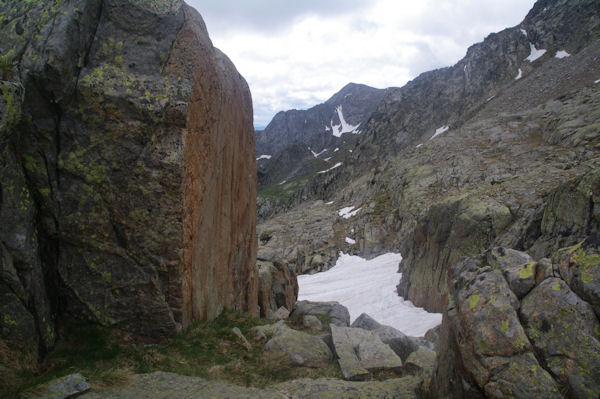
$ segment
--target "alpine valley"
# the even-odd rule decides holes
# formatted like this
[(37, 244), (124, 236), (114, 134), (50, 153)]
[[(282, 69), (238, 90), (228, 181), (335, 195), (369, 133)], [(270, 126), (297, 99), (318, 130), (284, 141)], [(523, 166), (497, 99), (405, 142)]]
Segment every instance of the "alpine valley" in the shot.
[[(178, 398), (600, 398), (600, 2), (596, 0), (538, 0), (519, 25), (488, 35), (483, 42), (472, 45), (456, 65), (423, 73), (402, 87), (378, 89), (351, 82), (328, 100), (309, 109), (280, 111), (264, 130), (252, 131), (252, 97), (246, 82), (226, 55), (213, 46), (201, 15), (181, 0), (0, 0), (0, 397)], [(310, 298), (344, 290), (349, 302)]]

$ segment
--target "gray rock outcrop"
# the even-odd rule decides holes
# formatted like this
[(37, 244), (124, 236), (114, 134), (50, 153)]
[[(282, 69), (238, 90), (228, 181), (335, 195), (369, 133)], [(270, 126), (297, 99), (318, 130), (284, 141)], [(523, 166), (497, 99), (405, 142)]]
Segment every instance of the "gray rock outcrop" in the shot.
[(301, 318), (306, 315), (320, 315), (324, 317), (328, 323), (338, 326), (346, 327), (350, 325), (350, 316), (347, 308), (337, 302), (322, 302), (298, 301), (295, 306), (291, 316)]
[(258, 259), (257, 263), (258, 273), (258, 304), (260, 308), (260, 316), (268, 318), (274, 313), (283, 307), (288, 310), (293, 308), (298, 296), (298, 284), (295, 270), (290, 270), (289, 266), (278, 261), (272, 262)]
[(256, 217), (255, 140), (252, 125), (252, 102), (247, 84), (224, 54), (213, 47), (200, 14), (181, 1), (78, 0), (37, 2), (1, 2), (0, 53), (14, 61), (14, 72), (1, 77), (0, 172), (0, 250), (1, 254), (0, 301), (3, 316), (0, 320), (0, 338), (25, 343), (28, 348), (41, 343), (42, 351), (53, 347), (56, 338), (55, 321), (59, 317), (88, 321), (151, 336), (172, 336), (192, 322), (214, 318), (225, 307), (257, 314)]
[(260, 327), (256, 329), (258, 336), (263, 336), (270, 335), (271, 337), (264, 347), (264, 352), (269, 355), (276, 356), (284, 356), (290, 364), (294, 366), (315, 367), (322, 367), (329, 363), (333, 359), (333, 355), (327, 344), (321, 337), (309, 334), (289, 328), (282, 322), (270, 326)]
[(390, 346), (391, 349), (404, 361), (406, 361), (410, 354), (416, 351), (421, 347), (424, 347), (430, 350), (435, 350), (435, 345), (427, 339), (419, 337), (411, 337), (406, 335), (400, 331), (390, 326), (382, 325), (368, 315), (363, 313), (352, 323), (351, 327), (364, 329), (374, 332), (380, 338), (382, 342)]
[(350, 380), (358, 380), (367, 379), (372, 371), (391, 369), (395, 371), (401, 371), (402, 365), (402, 360), (392, 351), (390, 347), (382, 342), (376, 333), (364, 329), (347, 327), (341, 327), (331, 324), (331, 334), (333, 343), (340, 367), (345, 379)]
[(98, 392), (92, 392), (81, 395), (82, 399), (97, 399), (110, 397), (116, 399), (139, 399), (151, 397), (155, 399), (164, 399), (177, 397), (186, 398), (191, 397), (201, 399), (230, 399), (235, 398), (258, 399), (282, 399), (286, 398), (309, 399), (323, 399), (333, 397), (343, 399), (357, 399), (366, 397), (376, 399), (419, 399), (421, 379), (411, 376), (383, 381), (361, 382), (352, 382), (328, 378), (316, 379), (300, 379), (279, 384), (263, 389), (244, 387), (217, 381), (210, 381), (197, 377), (181, 376), (176, 374), (161, 372), (154, 373), (137, 375), (134, 382), (124, 387), (114, 388)]
[[(522, 398), (542, 396), (584, 398), (597, 396), (600, 392), (597, 378), (600, 373), (600, 325), (593, 304), (587, 302), (577, 295), (562, 275), (557, 264), (547, 276), (546, 268), (542, 278), (531, 280), (532, 274), (536, 276), (538, 262), (532, 262), (527, 254), (502, 248), (494, 248), (476, 257), (466, 258), (451, 266), (449, 305), (442, 324), (435, 392), (456, 397), (471, 395), (494, 398), (500, 398), (511, 395)], [(593, 242), (587, 241), (559, 252), (555, 260), (576, 254), (573, 263), (584, 264), (591, 277), (600, 267), (600, 258)], [(521, 270), (517, 274), (523, 283), (516, 285), (512, 273), (516, 270)], [(526, 292), (521, 298), (516, 293)]]

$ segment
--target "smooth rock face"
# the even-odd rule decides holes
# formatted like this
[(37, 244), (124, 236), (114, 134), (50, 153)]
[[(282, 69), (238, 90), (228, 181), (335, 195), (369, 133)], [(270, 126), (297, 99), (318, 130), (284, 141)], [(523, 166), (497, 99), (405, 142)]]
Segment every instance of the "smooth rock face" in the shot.
[(1, 102), (2, 123), (0, 127), (2, 192), (0, 204), (0, 239), (3, 271), (0, 286), (3, 307), (8, 306), (14, 326), (2, 332), (3, 338), (32, 340), (22, 332), (34, 321), (44, 348), (54, 345), (54, 319), (57, 314), (154, 336), (172, 335), (193, 321), (213, 318), (225, 307), (257, 314), (256, 236), (256, 181), (252, 105), (248, 87), (229, 60), (212, 46), (200, 15), (181, 1), (81, 0), (66, 2), (57, 0), (46, 2), (10, 2), (0, 5), (5, 22), (0, 29), (0, 52), (13, 54), (19, 71), (9, 82), (2, 81), (5, 102)]
[(402, 367), (402, 360), (392, 351), (390, 347), (384, 344), (374, 332), (357, 328), (341, 327), (331, 324), (330, 326), (333, 343), (344, 378), (350, 380), (359, 380), (368, 378), (370, 371), (387, 369), (400, 370)]

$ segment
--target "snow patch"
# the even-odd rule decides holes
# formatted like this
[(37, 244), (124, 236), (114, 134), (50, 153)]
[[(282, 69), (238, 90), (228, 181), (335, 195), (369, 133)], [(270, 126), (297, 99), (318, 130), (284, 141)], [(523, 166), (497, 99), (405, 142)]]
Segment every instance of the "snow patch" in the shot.
[(541, 57), (546, 53), (546, 49), (540, 49), (538, 50), (533, 43), (530, 43), (530, 55), (525, 59), (530, 62), (534, 62), (535, 61)]
[(356, 241), (349, 237), (346, 237), (345, 240), (345, 242), (352, 245), (356, 244)]
[(309, 147), (309, 149), (315, 158), (317, 158), (325, 152), (329, 150), (326, 149), (323, 149), (321, 152), (317, 153), (316, 153), (311, 149)]
[(256, 161), (263, 159), (271, 159), (272, 156), (270, 155), (261, 155), (255, 159), (258, 160)]
[(495, 95), (494, 95), (490, 97), (485, 101), (488, 102), (495, 98)]
[(332, 157), (327, 157), (329, 158), (324, 158), (324, 161), (329, 162), (330, 161)]
[(329, 132), (330, 130), (331, 132), (331, 128), (329, 126), (325, 126), (325, 131)]
[(282, 185), (286, 183), (287, 183), (287, 179), (286, 179), (282, 181), (277, 185)]
[(556, 58), (560, 59), (565, 58), (570, 56), (570, 54), (564, 50), (561, 50), (556, 52), (555, 57)]
[(398, 296), (396, 287), (402, 275), (397, 273), (398, 265), (402, 258), (400, 254), (388, 253), (370, 260), (341, 253), (335, 266), (327, 271), (310, 275), (298, 275), (299, 292), (298, 300), (321, 301), (337, 301), (348, 308), (352, 323), (361, 313), (367, 313), (381, 324), (391, 326), (410, 336), (422, 336), (430, 329), (440, 324), (443, 315), (435, 313), (429, 313)]
[(336, 109), (340, 123), (339, 125), (334, 125), (332, 119), (330, 122), (332, 133), (335, 137), (341, 137), (342, 134), (347, 133), (358, 134), (361, 132), (357, 129), (361, 124), (355, 125), (351, 125), (346, 122), (343, 115), (343, 109), (342, 105), (338, 105)]
[(593, 83), (597, 84), (600, 83), (600, 78), (599, 80), (597, 80)]
[(449, 126), (443, 126), (437, 129), (436, 128), (435, 134), (429, 139), (431, 140), (440, 135), (444, 133), (449, 130)]
[(339, 210), (338, 211), (338, 215), (344, 218), (344, 219), (348, 219), (356, 215), (362, 208), (359, 208), (354, 210), (355, 206), (349, 206), (351, 207), (346, 207)]
[(321, 174), (326, 173), (332, 170), (337, 168), (343, 164), (342, 162), (338, 162), (332, 167), (326, 170), (321, 171), (317, 172), (317, 174)]
[(527, 31), (524, 29), (520, 29), (520, 31), (526, 38), (527, 36)]
[(518, 80), (522, 78), (522, 71), (519, 67), (518, 73), (514, 80)]
[(335, 148), (333, 152), (335, 152), (339, 151), (339, 148)]
[(329, 201), (331, 202), (327, 202), (326, 205), (330, 205), (334, 203), (334, 201)]
[(423, 144), (422, 142), (420, 145), (419, 143), (416, 147), (416, 148), (420, 148)]

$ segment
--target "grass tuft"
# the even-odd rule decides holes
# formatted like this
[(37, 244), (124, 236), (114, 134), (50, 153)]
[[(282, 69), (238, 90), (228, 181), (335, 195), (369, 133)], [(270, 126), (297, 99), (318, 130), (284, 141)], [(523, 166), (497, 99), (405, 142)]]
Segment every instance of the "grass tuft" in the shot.
[[(254, 327), (272, 322), (231, 311), (224, 311), (218, 318), (211, 322), (200, 323), (192, 326), (184, 333), (174, 338), (156, 341), (117, 330), (93, 325), (72, 325), (58, 329), (61, 337), (56, 347), (37, 369), (29, 366), (36, 363), (34, 358), (15, 359), (9, 363), (4, 362), (3, 349), (0, 345), (0, 364), (9, 364), (9, 367), (0, 366), (0, 398), (16, 398), (25, 392), (30, 392), (38, 385), (77, 371), (85, 377), (95, 390), (129, 383), (134, 374), (163, 371), (224, 381), (244, 386), (262, 387), (294, 378), (342, 377), (336, 361), (321, 369), (294, 367), (283, 357), (267, 356), (262, 351), (265, 341), (257, 340), (250, 331)], [(237, 326), (251, 343), (252, 348), (249, 352), (232, 331)]]

